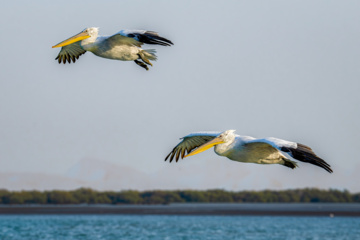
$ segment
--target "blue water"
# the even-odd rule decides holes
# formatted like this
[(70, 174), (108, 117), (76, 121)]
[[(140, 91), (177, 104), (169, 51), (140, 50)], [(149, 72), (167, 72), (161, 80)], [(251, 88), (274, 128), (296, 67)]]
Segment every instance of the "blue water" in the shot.
[(131, 215), (1, 215), (0, 220), (0, 240), (44, 239), (49, 240), (55, 239), (60, 240), (87, 239), (91, 240), (104, 239), (114, 240), (121, 239), (233, 239), (275, 239), (298, 240), (349, 239), (353, 240), (360, 239), (360, 218), (352, 217), (287, 217), (233, 216), (155, 216), (147, 215), (143, 216)]

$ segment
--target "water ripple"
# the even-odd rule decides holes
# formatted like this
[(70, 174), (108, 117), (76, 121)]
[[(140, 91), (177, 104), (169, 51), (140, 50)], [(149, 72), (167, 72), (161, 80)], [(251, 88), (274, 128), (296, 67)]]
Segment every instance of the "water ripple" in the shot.
[(148, 215), (142, 216), (124, 215), (3, 215), (0, 218), (0, 240), (7, 240), (39, 239), (56, 240), (74, 240), (82, 239), (86, 240), (143, 239), (191, 240), (204, 239), (214, 240), (219, 239), (242, 239), (247, 240), (260, 239), (309, 240), (332, 239), (357, 239), (360, 235), (360, 218), (344, 217), (270, 217), (248, 216), (154, 216)]

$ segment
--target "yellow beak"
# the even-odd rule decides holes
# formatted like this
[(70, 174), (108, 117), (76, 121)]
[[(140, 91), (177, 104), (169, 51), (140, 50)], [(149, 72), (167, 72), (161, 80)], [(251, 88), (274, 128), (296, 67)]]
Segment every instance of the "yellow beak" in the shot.
[(51, 47), (53, 48), (62, 47), (73, 43), (76, 42), (86, 39), (90, 37), (90, 35), (84, 32), (82, 32), (78, 34), (65, 40), (54, 46)]
[(221, 139), (222, 138), (217, 137), (212, 140), (202, 145), (190, 153), (185, 156), (184, 157), (184, 158), (187, 157), (194, 155), (195, 155), (209, 149), (210, 148), (218, 144), (221, 144), (225, 142)]

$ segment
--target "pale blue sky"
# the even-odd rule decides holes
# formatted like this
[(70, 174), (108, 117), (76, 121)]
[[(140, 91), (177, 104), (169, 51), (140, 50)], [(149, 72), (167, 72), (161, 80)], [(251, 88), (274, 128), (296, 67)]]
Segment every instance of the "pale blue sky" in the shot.
[[(233, 171), (246, 172), (246, 176), (220, 177), (215, 185), (211, 180), (200, 187), (205, 188), (217, 187), (235, 190), (249, 189), (311, 187), (347, 189), (360, 192), (360, 186), (354, 178), (360, 170), (358, 157), (360, 130), (360, 66), (360, 2), (355, 1), (140, 1), (123, 1), (63, 1), (59, 3), (44, 1), (8, 1), (1, 4), (0, 13), (1, 38), (0, 81), (0, 174), (42, 174), (63, 176), (83, 159), (93, 159), (131, 168), (146, 174), (152, 174), (170, 169), (202, 167), (207, 173), (216, 172), (220, 163)], [(182, 136), (195, 131), (222, 130), (236, 129), (238, 134), (260, 137), (276, 137), (309, 145), (333, 167), (334, 173), (330, 175), (321, 168), (303, 163), (295, 171), (278, 165), (270, 166), (236, 163), (217, 156), (211, 151), (186, 159), (177, 164), (169, 164), (162, 161)], [(85, 27), (99, 26), (101, 35), (110, 35), (122, 29), (143, 29), (157, 31), (174, 42), (174, 47), (156, 47), (159, 59), (148, 72), (131, 62), (113, 61), (97, 57), (91, 53), (86, 53), (74, 64), (60, 65), (54, 60), (60, 50), (50, 48), (55, 44), (79, 32)], [(193, 188), (192, 181), (201, 177), (206, 183), (209, 176), (203, 176), (200, 169), (199, 173), (189, 173), (181, 179), (174, 179), (166, 188)], [(155, 189), (165, 187), (154, 182), (154, 186), (138, 187)], [(3, 181), (0, 188), (11, 186)], [(267, 184), (255, 184), (258, 179)]]

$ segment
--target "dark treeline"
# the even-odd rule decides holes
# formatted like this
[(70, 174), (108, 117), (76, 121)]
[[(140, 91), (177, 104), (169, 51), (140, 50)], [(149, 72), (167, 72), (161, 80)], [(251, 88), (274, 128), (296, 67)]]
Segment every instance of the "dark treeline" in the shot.
[(81, 188), (73, 191), (61, 191), (57, 190), (49, 191), (14, 191), (0, 190), (0, 204), (97, 204), (159, 204), (182, 203), (307, 203), (311, 202), (342, 203), (349, 203), (360, 202), (360, 193), (353, 194), (347, 191), (331, 190), (323, 190), (311, 188), (279, 191), (266, 190), (262, 191), (246, 191), (234, 192), (222, 190), (216, 190), (198, 191), (194, 190), (162, 191), (158, 190), (152, 191), (131, 191), (133, 190), (114, 192), (116, 191), (97, 191), (86, 188)]

